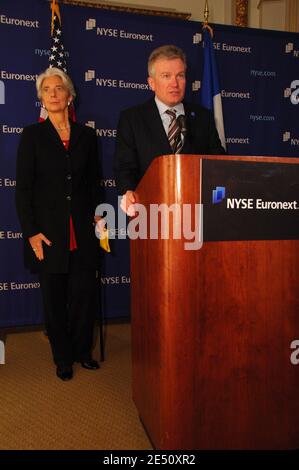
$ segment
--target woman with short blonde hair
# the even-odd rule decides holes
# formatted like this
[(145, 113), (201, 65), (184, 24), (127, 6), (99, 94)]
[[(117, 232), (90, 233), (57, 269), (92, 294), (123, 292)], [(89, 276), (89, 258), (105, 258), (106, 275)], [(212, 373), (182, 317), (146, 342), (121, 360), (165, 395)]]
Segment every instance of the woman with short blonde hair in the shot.
[(49, 116), (45, 121), (33, 124), (24, 128), (18, 148), (16, 186), (16, 205), (23, 233), (25, 264), (31, 271), (38, 274), (43, 298), (46, 328), (56, 366), (56, 375), (62, 380), (70, 380), (73, 375), (73, 363), (78, 362), (86, 369), (95, 370), (99, 368), (99, 363), (92, 358), (93, 331), (96, 306), (96, 271), (98, 267), (98, 244), (94, 232), (95, 210), (100, 202), (100, 180), (96, 133), (92, 128), (73, 122), (69, 116), (68, 108), (76, 94), (71, 80), (62, 70), (55, 68), (49, 68), (37, 78), (36, 86), (38, 95)]

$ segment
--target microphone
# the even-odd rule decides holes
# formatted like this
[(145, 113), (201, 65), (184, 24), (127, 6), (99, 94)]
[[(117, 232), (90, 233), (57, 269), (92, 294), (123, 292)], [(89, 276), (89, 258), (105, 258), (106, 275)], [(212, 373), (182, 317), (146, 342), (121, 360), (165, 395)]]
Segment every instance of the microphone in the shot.
[(177, 118), (177, 122), (180, 128), (181, 133), (185, 139), (187, 133), (186, 116), (181, 114)]

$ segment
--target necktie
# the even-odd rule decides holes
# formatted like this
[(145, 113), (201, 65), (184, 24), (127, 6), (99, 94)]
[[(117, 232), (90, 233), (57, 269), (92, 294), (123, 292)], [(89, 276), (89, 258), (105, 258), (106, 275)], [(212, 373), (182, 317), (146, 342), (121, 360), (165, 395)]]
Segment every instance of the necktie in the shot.
[(181, 137), (181, 129), (179, 124), (176, 118), (176, 110), (170, 109), (166, 110), (166, 112), (170, 117), (170, 122), (168, 130), (168, 139), (171, 147), (174, 153), (178, 153), (182, 148), (183, 144)]

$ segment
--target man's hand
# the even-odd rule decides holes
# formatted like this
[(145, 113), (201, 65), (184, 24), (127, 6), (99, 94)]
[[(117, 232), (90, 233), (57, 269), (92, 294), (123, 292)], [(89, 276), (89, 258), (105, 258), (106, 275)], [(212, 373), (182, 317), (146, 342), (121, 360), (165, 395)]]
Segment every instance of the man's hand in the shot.
[(52, 245), (51, 241), (47, 239), (43, 233), (37, 233), (39, 234), (33, 236), (29, 238), (29, 242), (37, 258), (41, 261), (44, 259), (43, 246), (42, 244), (43, 242), (50, 246)]
[(132, 217), (136, 215), (136, 210), (135, 212), (134, 204), (136, 201), (136, 197), (134, 192), (130, 190), (128, 190), (123, 196), (120, 204), (120, 208), (129, 216)]
[[(98, 238), (102, 239), (105, 237), (105, 233), (107, 229), (106, 228), (106, 220), (103, 218), (99, 216), (94, 216), (94, 221), (96, 222), (96, 226), (95, 229), (100, 235), (100, 237)], [(96, 234), (97, 236), (97, 233)]]

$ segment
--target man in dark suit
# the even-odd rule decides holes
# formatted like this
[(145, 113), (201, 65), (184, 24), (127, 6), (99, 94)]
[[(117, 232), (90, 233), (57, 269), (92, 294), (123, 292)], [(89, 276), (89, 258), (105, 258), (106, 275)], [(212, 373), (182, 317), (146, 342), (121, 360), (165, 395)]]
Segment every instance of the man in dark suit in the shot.
[(176, 153), (187, 154), (224, 154), (225, 150), (222, 146), (216, 129), (213, 115), (210, 111), (198, 105), (194, 105), (184, 102), (186, 79), (186, 58), (182, 50), (175, 46), (171, 45), (157, 48), (151, 53), (148, 63), (148, 83), (156, 96), (145, 103), (126, 110), (121, 113), (117, 133), (114, 167), (118, 189), (123, 196), (121, 207), (129, 215), (134, 215), (133, 205), (135, 201), (135, 189), (153, 159), (158, 156)]

